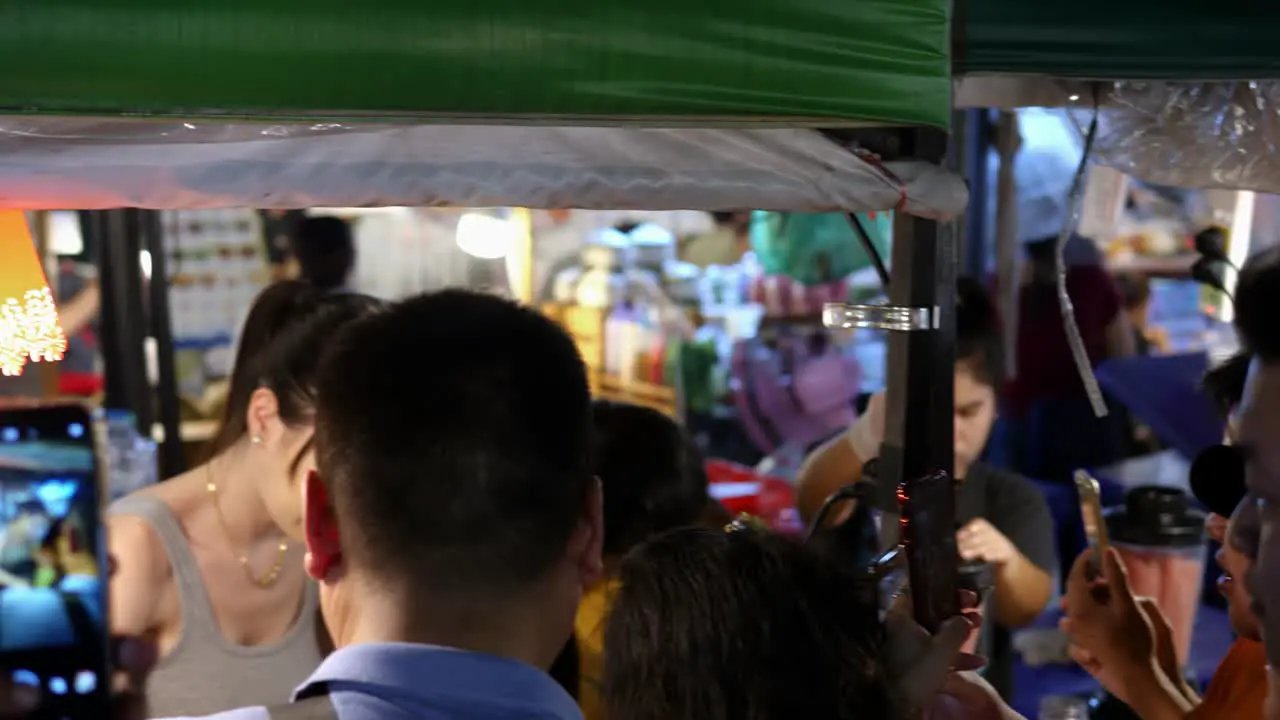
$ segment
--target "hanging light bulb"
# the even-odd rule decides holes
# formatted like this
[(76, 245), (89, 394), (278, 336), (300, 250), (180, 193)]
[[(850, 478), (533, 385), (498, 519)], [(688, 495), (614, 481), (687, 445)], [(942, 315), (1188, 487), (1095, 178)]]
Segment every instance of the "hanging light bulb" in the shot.
[(19, 211), (0, 211), (0, 375), (13, 376), (21, 374), (27, 361), (61, 361), (67, 346), (66, 336), (59, 324), (53, 297), (23, 213)]

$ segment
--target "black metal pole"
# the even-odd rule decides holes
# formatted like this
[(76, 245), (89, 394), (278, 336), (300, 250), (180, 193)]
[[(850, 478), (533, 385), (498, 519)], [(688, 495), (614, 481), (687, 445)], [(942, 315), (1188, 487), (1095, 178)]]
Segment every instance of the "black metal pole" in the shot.
[(159, 212), (138, 210), (139, 223), (151, 261), (151, 273), (147, 283), (150, 333), (155, 342), (158, 370), (156, 394), (160, 422), (164, 431), (163, 442), (160, 449), (160, 478), (174, 477), (187, 469), (181, 434), (181, 414), (178, 396), (173, 338), (169, 302), (167, 255), (164, 245), (163, 229)]
[(98, 248), (99, 280), (102, 294), (101, 311), (101, 342), (104, 364), (105, 408), (131, 410), (135, 414), (139, 433), (150, 438), (154, 415), (146, 370), (144, 309), (140, 257), (140, 238), (125, 210), (84, 212), (80, 215), (82, 231)]
[(965, 223), (963, 253), (964, 273), (972, 277), (981, 278), (987, 274), (988, 240), (987, 226), (991, 181), (988, 171), (988, 158), (993, 142), (994, 125), (989, 109), (972, 109), (965, 111), (966, 117), (962, 141), (965, 147), (960, 168), (968, 184), (970, 197)]
[[(932, 329), (889, 333), (885, 438), (880, 457), (882, 487), (892, 488), (909, 499), (902, 514), (919, 525), (908, 549), (915, 615), (928, 629), (958, 612), (958, 589), (954, 487), (951, 482), (933, 483), (941, 472), (948, 478), (954, 473), (953, 416), (954, 412), (956, 253), (954, 228), (930, 220), (899, 214), (895, 216), (892, 256), (893, 279), (889, 294), (890, 306), (933, 309)], [(939, 163), (946, 152), (947, 135), (941, 130), (919, 129), (908, 132), (904, 154)]]

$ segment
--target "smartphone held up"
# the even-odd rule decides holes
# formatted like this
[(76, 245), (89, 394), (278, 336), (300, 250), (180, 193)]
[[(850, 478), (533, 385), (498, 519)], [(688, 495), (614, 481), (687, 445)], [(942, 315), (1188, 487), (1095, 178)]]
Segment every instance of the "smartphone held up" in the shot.
[(1109, 546), (1109, 540), (1101, 500), (1101, 492), (1099, 482), (1085, 470), (1079, 468), (1073, 476), (1080, 502), (1081, 515), (1086, 538), (1092, 559), (1091, 570), (1096, 577), (1101, 572), (1103, 557)]

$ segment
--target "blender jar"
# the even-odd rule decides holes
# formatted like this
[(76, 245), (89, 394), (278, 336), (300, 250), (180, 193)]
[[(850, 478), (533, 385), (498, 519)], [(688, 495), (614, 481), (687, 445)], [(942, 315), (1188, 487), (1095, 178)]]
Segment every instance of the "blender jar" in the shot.
[(1106, 512), (1106, 523), (1110, 540), (1125, 564), (1133, 594), (1153, 598), (1171, 625), (1177, 658), (1181, 667), (1186, 665), (1202, 588), (1204, 569), (1204, 513), (1191, 507), (1187, 494), (1177, 488), (1142, 486), (1128, 492), (1123, 506), (1111, 508)]

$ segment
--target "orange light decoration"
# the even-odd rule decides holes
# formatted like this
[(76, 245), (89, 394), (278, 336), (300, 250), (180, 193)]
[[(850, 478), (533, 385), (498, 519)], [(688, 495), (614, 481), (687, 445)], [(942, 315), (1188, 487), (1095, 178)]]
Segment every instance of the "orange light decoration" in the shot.
[(68, 342), (59, 322), (51, 291), (22, 211), (0, 211), (0, 375), (11, 376), (21, 375), (27, 362), (52, 361), (62, 360)]

